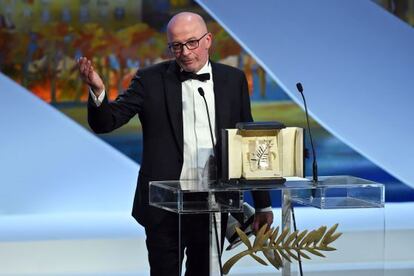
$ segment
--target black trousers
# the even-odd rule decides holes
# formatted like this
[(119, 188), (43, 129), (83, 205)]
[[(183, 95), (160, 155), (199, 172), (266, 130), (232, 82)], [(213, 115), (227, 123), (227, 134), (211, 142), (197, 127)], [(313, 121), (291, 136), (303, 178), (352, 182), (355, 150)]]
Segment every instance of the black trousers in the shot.
[[(209, 237), (209, 225), (210, 223), (208, 214), (186, 215), (181, 215), (181, 228), (179, 228), (178, 218), (173, 222), (169, 221), (168, 225), (161, 224), (154, 228), (145, 228), (147, 237), (146, 242), (151, 273), (151, 276), (174, 276), (179, 274), (183, 259), (185, 254), (186, 258), (185, 269), (185, 276), (209, 276), (209, 248), (210, 244)], [(227, 214), (222, 214), (222, 245), (224, 240), (225, 226), (227, 223)], [(179, 245), (181, 242), (181, 248)]]

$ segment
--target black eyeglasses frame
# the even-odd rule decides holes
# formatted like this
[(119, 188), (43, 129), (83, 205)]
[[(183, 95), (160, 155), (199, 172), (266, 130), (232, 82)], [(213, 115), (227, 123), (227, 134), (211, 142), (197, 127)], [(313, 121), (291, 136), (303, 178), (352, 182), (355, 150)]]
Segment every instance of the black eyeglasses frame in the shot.
[[(200, 40), (204, 38), (210, 32), (206, 32), (205, 34), (198, 39), (191, 39), (184, 43), (174, 42), (168, 43), (168, 48), (174, 53), (181, 53), (183, 49), (184, 45), (188, 50), (194, 50), (198, 48)], [(194, 46), (189, 46), (189, 43), (196, 43), (196, 45)], [(174, 47), (180, 47), (175, 49), (174, 48)]]

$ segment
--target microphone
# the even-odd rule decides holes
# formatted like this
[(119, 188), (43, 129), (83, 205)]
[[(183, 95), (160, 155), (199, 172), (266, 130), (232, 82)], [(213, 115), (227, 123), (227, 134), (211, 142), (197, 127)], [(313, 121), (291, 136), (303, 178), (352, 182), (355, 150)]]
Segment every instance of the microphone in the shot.
[(313, 142), (311, 131), (309, 123), (309, 119), (307, 107), (305, 98), (303, 92), (303, 87), (301, 83), (299, 81), (296, 85), (297, 90), (299, 91), (302, 97), (304, 103), (306, 118), (308, 131), (309, 133), (312, 151), (313, 159), (312, 170), (313, 178), (313, 182), (316, 183), (318, 182), (318, 172), (316, 156), (315, 149)]
[(198, 91), (201, 97), (202, 95), (203, 99), (205, 94), (203, 89), (202, 88), (202, 87), (200, 87), (199, 86)]

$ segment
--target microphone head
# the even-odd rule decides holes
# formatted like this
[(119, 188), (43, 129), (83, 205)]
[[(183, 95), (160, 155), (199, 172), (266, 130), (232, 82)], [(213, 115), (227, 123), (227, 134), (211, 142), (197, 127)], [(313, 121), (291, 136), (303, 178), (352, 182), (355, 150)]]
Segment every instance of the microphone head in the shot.
[(204, 91), (200, 86), (198, 89), (199, 94), (203, 97), (204, 97)]
[(299, 81), (296, 85), (298, 91), (301, 93), (303, 92), (303, 87), (301, 83)]

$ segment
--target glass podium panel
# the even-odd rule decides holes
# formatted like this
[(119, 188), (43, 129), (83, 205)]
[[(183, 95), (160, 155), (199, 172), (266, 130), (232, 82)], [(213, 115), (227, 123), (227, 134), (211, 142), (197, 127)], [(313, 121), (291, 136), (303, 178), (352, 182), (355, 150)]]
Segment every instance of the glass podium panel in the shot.
[[(332, 245), (338, 250), (329, 252), (322, 252), (327, 258), (323, 258), (310, 254), (312, 260), (302, 260), (302, 267), (305, 275), (358, 275), (384, 275), (384, 236), (385, 226), (384, 203), (384, 185), (367, 180), (350, 176), (326, 176), (320, 178), (318, 182), (314, 183), (308, 179), (290, 178), (283, 184), (275, 183), (264, 183), (248, 184), (235, 182), (193, 181), (158, 181), (150, 182), (149, 199), (152, 206), (183, 215), (189, 214), (227, 212), (241, 212), (243, 208), (243, 192), (258, 190), (280, 190), (282, 194), (282, 208), (274, 209), (275, 217), (274, 226), (289, 227), (292, 233), (294, 230), (292, 218), (295, 213), (297, 230), (315, 230), (324, 225), (330, 227), (337, 223), (339, 224), (337, 231), (344, 234)], [(297, 261), (285, 262), (282, 270), (277, 270), (268, 262), (269, 266), (263, 266), (247, 255), (237, 263), (230, 271), (229, 275), (300, 275)], [(241, 245), (232, 250), (223, 252), (222, 260), (223, 264), (238, 252), (245, 250), (245, 245)], [(215, 242), (210, 225), (210, 243), (212, 247)], [(220, 275), (218, 269), (210, 270), (210, 275)], [(291, 209), (292, 205), (304, 207)], [(281, 224), (276, 221), (281, 218)], [(253, 242), (254, 236), (249, 238)], [(227, 247), (226, 243), (223, 248)]]
[(384, 185), (360, 178), (347, 176), (321, 176), (316, 184), (311, 183), (312, 188), (303, 183), (301, 184), (295, 181), (287, 182), (287, 186), (292, 187), (289, 191), (292, 202), (298, 203), (302, 205), (315, 207), (321, 209), (337, 209), (360, 208), (383, 208), (385, 196)]
[(157, 181), (155, 182), (150, 182), (149, 195), (149, 201), (150, 205), (169, 211), (181, 214), (211, 213), (218, 212), (241, 212), (243, 207), (243, 192), (237, 189), (230, 189), (214, 188), (214, 182), (188, 181)]
[(236, 212), (242, 210), (243, 196), (243, 192), (247, 191), (262, 190), (276, 190), (289, 191), (290, 195), (291, 201), (303, 205), (323, 209), (370, 208), (384, 208), (384, 185), (360, 178), (349, 176), (322, 176), (316, 184), (307, 179), (291, 178), (282, 184), (263, 183), (255, 184), (231, 184), (226, 182), (204, 181), (193, 181), (189, 180), (181, 181), (155, 181), (150, 183), (149, 199), (150, 205), (177, 213), (222, 212)]

